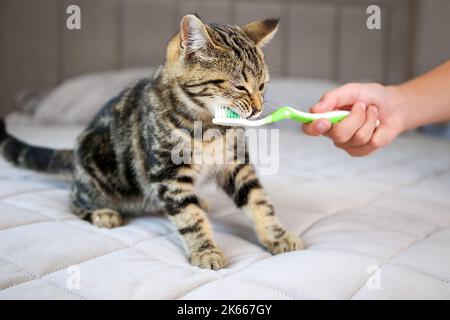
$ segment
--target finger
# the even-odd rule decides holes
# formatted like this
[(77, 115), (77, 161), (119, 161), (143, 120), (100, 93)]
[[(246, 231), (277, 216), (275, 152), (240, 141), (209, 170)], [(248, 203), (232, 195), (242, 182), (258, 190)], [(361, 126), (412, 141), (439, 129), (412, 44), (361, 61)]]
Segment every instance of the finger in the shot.
[(359, 157), (368, 155), (379, 149), (383, 147), (389, 143), (389, 137), (388, 130), (381, 126), (376, 128), (373, 136), (371, 140), (366, 144), (362, 146), (352, 147), (343, 148), (346, 152), (355, 157)]
[(337, 108), (338, 108), (337, 101), (335, 97), (334, 97), (327, 98), (329, 99), (319, 101), (318, 103), (310, 108), (310, 112), (313, 113), (322, 113), (331, 111)]
[(368, 107), (366, 115), (366, 121), (363, 125), (353, 136), (346, 144), (340, 147), (351, 147), (362, 146), (368, 143), (371, 139), (375, 131), (378, 118), (378, 109), (373, 105)]
[(302, 127), (303, 131), (308, 135), (313, 136), (318, 136), (323, 134), (328, 131), (331, 127), (331, 122), (326, 119), (319, 119), (307, 124), (303, 124)]
[(366, 120), (366, 105), (360, 102), (355, 104), (353, 108), (351, 113), (343, 120), (339, 123), (333, 126), (325, 135), (332, 139), (335, 144), (344, 144), (348, 142), (352, 138), (356, 131), (362, 127)]
[(324, 94), (319, 102), (310, 109), (312, 113), (319, 113), (331, 111), (338, 108), (342, 108), (342, 107), (355, 104), (359, 99), (360, 94), (361, 90), (361, 84), (355, 83), (348, 83), (336, 89), (330, 91)]

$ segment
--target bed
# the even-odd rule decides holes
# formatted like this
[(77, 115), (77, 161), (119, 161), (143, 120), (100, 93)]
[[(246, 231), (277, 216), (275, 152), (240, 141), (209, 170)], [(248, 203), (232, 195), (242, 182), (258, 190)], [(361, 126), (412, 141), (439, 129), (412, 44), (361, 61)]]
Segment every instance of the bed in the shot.
[[(353, 159), (324, 139), (304, 136), (296, 125), (278, 125), (280, 138), (279, 169), (275, 175), (263, 175), (261, 179), (271, 198), (281, 220), (291, 232), (302, 237), (306, 245), (305, 250), (272, 256), (259, 245), (249, 222), (222, 192), (211, 185), (203, 186), (199, 192), (212, 203), (210, 215), (217, 242), (223, 249), (231, 264), (225, 269), (217, 271), (203, 270), (190, 265), (186, 252), (174, 226), (164, 217), (151, 215), (128, 219), (123, 227), (110, 230), (99, 229), (71, 214), (68, 207), (69, 184), (44, 175), (17, 169), (0, 159), (0, 299), (323, 299), (450, 299), (450, 142), (413, 133), (401, 136), (393, 144), (370, 157)], [(9, 129), (15, 135), (32, 143), (56, 147), (70, 147), (82, 128), (87, 112), (81, 112), (79, 121), (68, 122), (76, 115), (68, 117), (54, 106), (34, 117), (12, 115), (8, 120)], [(273, 80), (271, 97), (272, 104), (297, 102), (301, 105), (310, 105), (324, 90), (336, 84), (310, 80)], [(63, 118), (51, 120), (52, 114)], [(53, 101), (60, 103), (53, 93)]]

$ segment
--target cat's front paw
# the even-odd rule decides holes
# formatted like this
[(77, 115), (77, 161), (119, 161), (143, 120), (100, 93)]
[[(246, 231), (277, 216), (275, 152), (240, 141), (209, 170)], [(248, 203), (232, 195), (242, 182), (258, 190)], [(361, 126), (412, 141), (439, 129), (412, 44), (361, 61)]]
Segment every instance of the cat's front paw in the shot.
[(191, 255), (191, 264), (198, 267), (206, 269), (216, 270), (226, 267), (227, 263), (224, 253), (218, 248), (212, 248), (214, 249), (209, 249), (197, 252), (193, 252)]
[(91, 222), (96, 226), (100, 228), (113, 228), (121, 226), (123, 222), (122, 219), (121, 215), (117, 212), (113, 210), (107, 209), (98, 209), (100, 210), (95, 210), (91, 215)]
[(304, 248), (303, 242), (301, 239), (293, 235), (287, 234), (286, 234), (281, 238), (279, 239), (269, 243), (267, 246), (268, 251), (272, 253), (273, 254), (278, 254), (293, 251), (300, 250)]

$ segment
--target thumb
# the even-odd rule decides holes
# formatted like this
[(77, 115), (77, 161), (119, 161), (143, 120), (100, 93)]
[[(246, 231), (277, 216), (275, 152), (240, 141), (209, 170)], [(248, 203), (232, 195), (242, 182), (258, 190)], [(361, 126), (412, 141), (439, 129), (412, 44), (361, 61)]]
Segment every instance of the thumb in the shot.
[(303, 131), (308, 135), (313, 136), (318, 136), (323, 134), (327, 132), (331, 127), (331, 123), (326, 119), (319, 119), (307, 124), (303, 124), (302, 127)]

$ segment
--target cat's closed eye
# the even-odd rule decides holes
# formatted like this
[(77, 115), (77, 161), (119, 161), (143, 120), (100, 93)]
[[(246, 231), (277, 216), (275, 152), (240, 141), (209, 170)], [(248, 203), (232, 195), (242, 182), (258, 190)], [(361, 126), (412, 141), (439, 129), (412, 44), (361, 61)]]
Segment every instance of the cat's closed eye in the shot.
[(247, 89), (243, 86), (235, 86), (236, 89), (240, 91), (247, 91)]
[(225, 82), (225, 80), (221, 79), (217, 79), (213, 80), (210, 80), (211, 83), (216, 85), (221, 84)]

